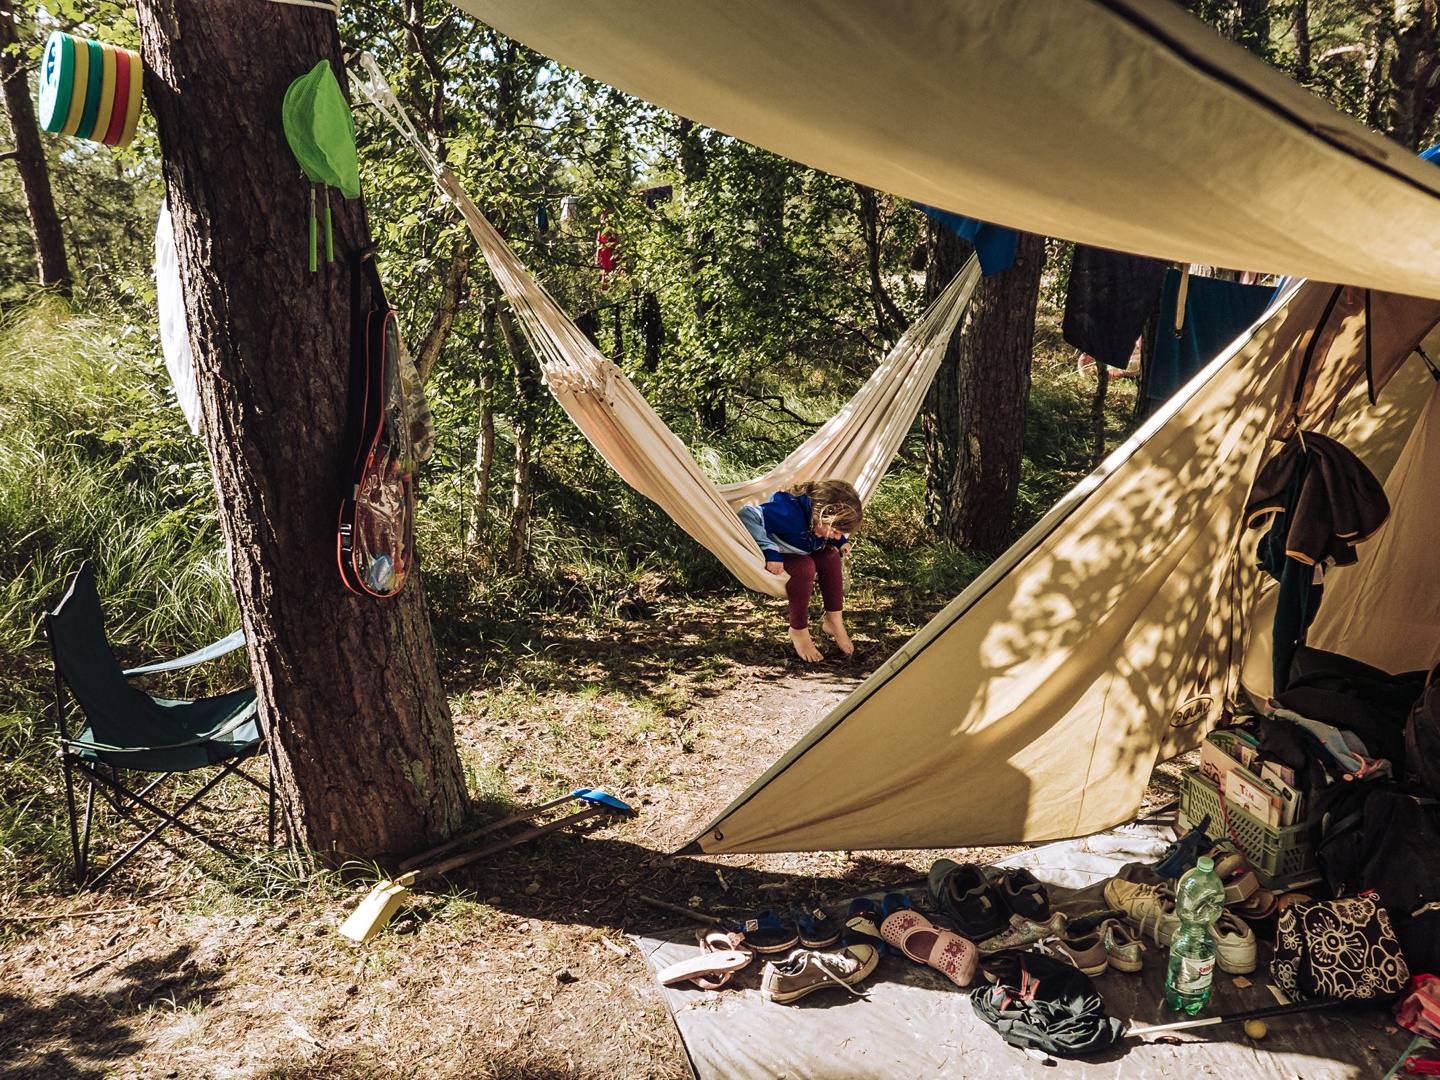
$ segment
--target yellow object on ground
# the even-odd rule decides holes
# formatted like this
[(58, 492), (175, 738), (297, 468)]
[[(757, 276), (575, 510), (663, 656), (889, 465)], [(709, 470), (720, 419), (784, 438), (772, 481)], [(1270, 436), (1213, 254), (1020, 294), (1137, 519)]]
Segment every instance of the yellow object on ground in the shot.
[(1247, 1036), (1256, 1040), (1262, 1039), (1268, 1034), (1268, 1029), (1265, 1020), (1249, 1020), (1244, 1024), (1244, 1029)]

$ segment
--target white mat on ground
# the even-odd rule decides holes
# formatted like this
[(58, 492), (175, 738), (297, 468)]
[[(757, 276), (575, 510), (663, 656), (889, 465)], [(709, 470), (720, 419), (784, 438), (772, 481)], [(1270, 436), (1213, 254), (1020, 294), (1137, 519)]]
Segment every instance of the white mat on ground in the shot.
[[(853, 997), (837, 989), (817, 992), (788, 1007), (765, 1002), (759, 993), (760, 960), (737, 975), (734, 987), (715, 992), (655, 986), (671, 1013), (698, 1080), (906, 1080), (916, 1078), (1029, 1077), (1041, 1069), (1038, 1059), (1009, 1046), (975, 1016), (967, 994), (931, 970), (897, 957), (886, 957), (864, 987), (866, 998)], [(1265, 1043), (1253, 1043), (1234, 1025), (1181, 1033), (1180, 1044), (1143, 1044), (1131, 1038), (1086, 1061), (1060, 1060), (1046, 1076), (1127, 1078), (1184, 1075), (1320, 1080), (1347, 1080), (1382, 1075), (1407, 1043), (1407, 1033), (1389, 1033), (1376, 1022), (1389, 1016), (1377, 1008), (1289, 1017), (1273, 1021)], [(1002, 862), (1027, 867), (1050, 886), (1055, 900), (1070, 890), (1095, 886), (1130, 861), (1155, 862), (1173, 835), (1168, 825), (1134, 824), (1094, 836), (1030, 849)], [(1110, 971), (1095, 981), (1112, 1014), (1150, 1024), (1176, 1018), (1161, 1003), (1165, 958), (1152, 944), (1146, 952), (1146, 970), (1137, 977)], [(697, 953), (694, 925), (634, 938), (653, 972)], [(1232, 977), (1220, 975), (1210, 1008), (1226, 1013), (1272, 1005), (1264, 962), (1248, 988), (1235, 987)]]

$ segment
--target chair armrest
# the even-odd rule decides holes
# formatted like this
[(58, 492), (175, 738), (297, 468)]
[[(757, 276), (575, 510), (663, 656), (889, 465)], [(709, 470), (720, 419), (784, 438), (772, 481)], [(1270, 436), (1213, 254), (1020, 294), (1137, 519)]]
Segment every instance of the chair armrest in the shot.
[(243, 628), (210, 645), (172, 660), (124, 670), (125, 676), (131, 676), (183, 669), (203, 663), (233, 651), (246, 643)]

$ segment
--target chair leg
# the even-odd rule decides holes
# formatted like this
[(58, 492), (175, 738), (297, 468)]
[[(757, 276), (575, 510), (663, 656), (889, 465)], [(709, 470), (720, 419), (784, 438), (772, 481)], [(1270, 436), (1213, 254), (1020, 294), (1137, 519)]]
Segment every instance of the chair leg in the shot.
[(82, 884), (88, 874), (89, 869), (88, 852), (91, 839), (91, 834), (95, 802), (96, 786), (92, 779), (87, 785), (83, 823), (80, 836), (78, 868), (79, 880)]
[[(77, 883), (83, 883), (85, 875), (85, 860), (81, 845), (77, 817), (73, 777), (69, 757), (63, 745), (58, 755), (64, 782), (73, 860), (74, 873)], [(93, 782), (89, 792), (90, 798), (89, 802), (93, 805)]]
[(205, 844), (228, 858), (234, 859), (236, 855), (179, 818), (227, 776), (236, 771), (238, 765), (232, 762), (190, 797), (173, 814), (165, 812), (145, 798), (122, 787), (118, 790), (134, 804), (140, 806), (161, 820), (137, 842), (109, 864), (88, 884), (92, 889), (97, 887), (167, 827), (173, 826)]

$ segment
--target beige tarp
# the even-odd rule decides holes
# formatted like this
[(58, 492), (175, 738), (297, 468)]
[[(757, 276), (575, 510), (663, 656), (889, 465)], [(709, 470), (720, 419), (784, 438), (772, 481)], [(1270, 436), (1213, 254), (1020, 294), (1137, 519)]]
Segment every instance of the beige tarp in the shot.
[[(1334, 110), (1164, 0), (1076, 0), (1029, 4), (988, 0), (798, 0), (791, 2), (668, 0), (458, 0), (460, 6), (550, 57), (681, 115), (802, 162), (891, 193), (1029, 231), (1173, 260), (1314, 277), (1199, 377), (725, 811), (689, 849), (715, 852), (924, 847), (1057, 838), (1097, 831), (1133, 814), (1155, 761), (1193, 746), (1233, 693), (1261, 578), (1252, 565), (1255, 534), (1241, 535), (1241, 510), (1253, 477), (1291, 408), (1305, 346), (1340, 368), (1304, 374), (1303, 423), (1338, 435), (1385, 478), (1435, 385), (1417, 362), (1402, 367), (1375, 407), (1367, 403), (1352, 294), (1326, 319), (1336, 282), (1440, 300), (1440, 171)], [(1440, 435), (1422, 427), (1393, 479), (1404, 504), (1390, 523), (1396, 550), (1362, 556), (1352, 600), (1332, 584), (1317, 638), (1361, 640), (1396, 593), (1427, 598), (1384, 633), (1422, 637), (1415, 654), (1434, 652), (1435, 581), (1422, 544), (1436, 523), (1409, 515), (1433, 473)], [(1377, 385), (1432, 319), (1424, 304), (1384, 297), (1383, 309), (1407, 320), (1375, 327)], [(1358, 582), (1364, 574), (1391, 595), (1383, 602)]]
[(1440, 171), (1326, 104), (1189, 16), (1171, 0), (785, 0), (456, 0), (459, 6), (544, 54), (643, 99), (811, 166), (908, 198), (1032, 232), (1180, 261), (1288, 274), (1440, 298)]
[[(1251, 481), (1272, 445), (1268, 434), (1309, 335), (1324, 314), (1333, 286), (1306, 283), (1227, 355), (1218, 359), (723, 813), (695, 843), (706, 852), (926, 847), (1045, 840), (1099, 831), (1134, 814), (1156, 761), (1193, 747), (1235, 689), (1245, 632), (1263, 578), (1253, 564), (1255, 533), (1242, 534), (1242, 509)], [(1418, 361), (1402, 367), (1374, 408), (1356, 369), (1363, 357), (1331, 355), (1356, 386), (1329, 427), (1381, 477), (1387, 476), (1435, 384)], [(1384, 583), (1391, 595), (1434, 594), (1440, 577), (1421, 564), (1410, 578)], [(1433, 527), (1433, 500), (1410, 496), (1391, 519), (1398, 533), (1411, 512)], [(1428, 449), (1440, 439), (1426, 427), (1414, 443)], [(1423, 636), (1435, 648), (1436, 623)]]

